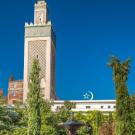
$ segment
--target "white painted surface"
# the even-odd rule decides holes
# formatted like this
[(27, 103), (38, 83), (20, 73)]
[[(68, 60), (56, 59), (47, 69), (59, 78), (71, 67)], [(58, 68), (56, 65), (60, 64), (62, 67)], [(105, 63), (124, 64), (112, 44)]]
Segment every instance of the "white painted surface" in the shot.
[[(88, 111), (92, 111), (96, 110), (104, 112), (108, 112), (112, 111), (110, 112), (117, 110), (115, 109), (116, 107), (116, 101), (114, 100), (91, 100), (93, 101), (87, 100), (73, 100), (69, 101), (76, 104), (76, 108), (72, 109), (72, 110), (77, 112), (80, 111), (84, 112)], [(60, 100), (56, 101), (54, 101), (54, 105), (52, 107), (52, 111), (58, 111), (56, 110), (64, 105), (64, 101)]]

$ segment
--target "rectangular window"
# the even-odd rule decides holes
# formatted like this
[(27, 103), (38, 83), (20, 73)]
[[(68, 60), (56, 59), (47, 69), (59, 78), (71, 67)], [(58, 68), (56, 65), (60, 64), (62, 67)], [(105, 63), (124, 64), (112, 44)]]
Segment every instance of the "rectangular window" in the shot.
[(101, 106), (101, 110), (102, 109), (105, 107)]
[(86, 109), (90, 109), (92, 107), (90, 106), (86, 106)]

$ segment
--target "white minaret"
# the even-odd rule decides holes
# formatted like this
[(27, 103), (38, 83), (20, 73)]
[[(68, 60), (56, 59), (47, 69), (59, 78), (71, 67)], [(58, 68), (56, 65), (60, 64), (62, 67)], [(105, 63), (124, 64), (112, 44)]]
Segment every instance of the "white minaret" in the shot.
[(55, 68), (56, 68), (55, 64), (56, 52), (56, 47), (55, 36), (54, 31), (53, 31), (51, 22), (49, 21), (48, 20), (47, 3), (44, 1), (46, 0), (38, 0), (36, 4), (35, 3), (34, 16), (34, 25), (33, 23), (27, 24), (29, 23), (25, 23), (25, 32), (24, 55), (24, 84), (23, 101), (25, 102), (27, 98), (27, 96), (29, 89), (28, 90), (29, 75), (31, 71), (32, 65), (34, 58), (38, 58), (39, 60), (40, 65), (41, 69), (41, 88), (44, 99), (48, 99), (48, 100), (57, 98), (56, 97), (55, 86)]

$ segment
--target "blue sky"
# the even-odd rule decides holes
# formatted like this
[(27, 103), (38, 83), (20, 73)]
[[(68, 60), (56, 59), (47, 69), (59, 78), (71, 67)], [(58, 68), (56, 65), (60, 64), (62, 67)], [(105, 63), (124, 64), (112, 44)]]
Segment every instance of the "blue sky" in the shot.
[[(112, 71), (107, 67), (107, 63), (110, 55), (114, 55), (118, 56), (121, 60), (125, 60), (126, 58), (130, 56), (132, 60), (131, 64), (131, 68), (129, 76), (128, 85), (130, 94), (135, 93), (135, 1), (127, 0), (81, 0), (47, 0), (49, 8), (49, 14), (56, 32), (57, 38), (57, 65), (56, 69), (57, 73), (57, 96), (61, 99), (83, 99), (83, 94), (89, 90), (91, 90), (94, 94), (96, 99), (115, 99), (115, 92), (112, 77)], [(16, 79), (23, 79), (23, 65), (24, 43), (24, 23), (33, 21), (33, 9), (35, 1), (33, 0), (15, 0), (13, 1), (9, 0), (1, 1), (0, 8), (0, 54), (0, 87), (4, 89), (5, 96), (7, 93), (7, 91), (9, 76), (13, 74)]]

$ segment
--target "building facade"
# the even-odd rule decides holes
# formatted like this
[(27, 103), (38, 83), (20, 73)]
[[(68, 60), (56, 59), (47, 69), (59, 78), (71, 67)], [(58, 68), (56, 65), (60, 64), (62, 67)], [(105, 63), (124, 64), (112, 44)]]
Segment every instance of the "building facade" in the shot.
[(10, 77), (8, 87), (8, 104), (13, 105), (11, 104), (22, 103), (23, 101), (23, 80), (14, 80), (14, 78), (12, 77)]
[(44, 1), (46, 0), (38, 0), (36, 4), (35, 2), (34, 15), (34, 23), (29, 23), (31, 24), (25, 23), (25, 36), (24, 51), (25, 49), (24, 56), (24, 84), (23, 101), (25, 102), (27, 98), (27, 96), (29, 89), (28, 90), (29, 76), (31, 71), (32, 65), (34, 59), (38, 59), (39, 61), (40, 66), (41, 70), (40, 76), (41, 78), (41, 89), (44, 100), (45, 99), (49, 100), (54, 99), (52, 100), (56, 99), (56, 95), (55, 78), (55, 66), (56, 48), (55, 35), (52, 26), (51, 21), (48, 21), (48, 16), (47, 3)]
[[(82, 112), (93, 111), (97, 110), (96, 111), (108, 112), (112, 112), (116, 110), (116, 101), (114, 100), (70, 100), (72, 101), (68, 101), (75, 104), (75, 106), (72, 110), (72, 111), (77, 112)], [(52, 111), (57, 112), (57, 110), (63, 106), (65, 101), (59, 100), (58, 101), (54, 101), (54, 103), (52, 107)]]
[[(25, 32), (24, 39), (25, 37), (24, 50), (24, 80), (15, 80), (12, 76), (9, 81), (8, 96), (8, 103), (9, 105), (13, 105), (18, 102), (21, 103), (26, 101), (28, 92), (29, 92), (28, 86), (29, 80), (29, 76), (31, 72), (32, 64), (34, 59), (38, 59), (40, 65), (41, 71), (40, 75), (41, 79), (40, 88), (41, 86), (42, 95), (44, 95), (44, 99), (50, 100), (54, 100), (54, 104), (51, 106), (52, 111), (56, 112), (63, 106), (65, 101), (57, 100), (56, 99), (56, 86), (55, 82), (56, 58), (56, 43), (55, 34), (52, 27), (51, 21), (48, 21), (48, 16), (47, 3), (43, 0), (37, 0), (37, 3), (35, 3), (34, 14), (34, 23), (25, 23)], [(75, 108), (71, 109), (75, 112), (80, 112), (78, 111), (84, 112), (98, 110), (96, 111), (108, 112), (115, 111), (116, 109), (116, 101), (114, 100), (72, 100), (68, 102), (70, 102), (75, 104)]]
[(0, 97), (3, 96), (3, 89), (0, 89)]

